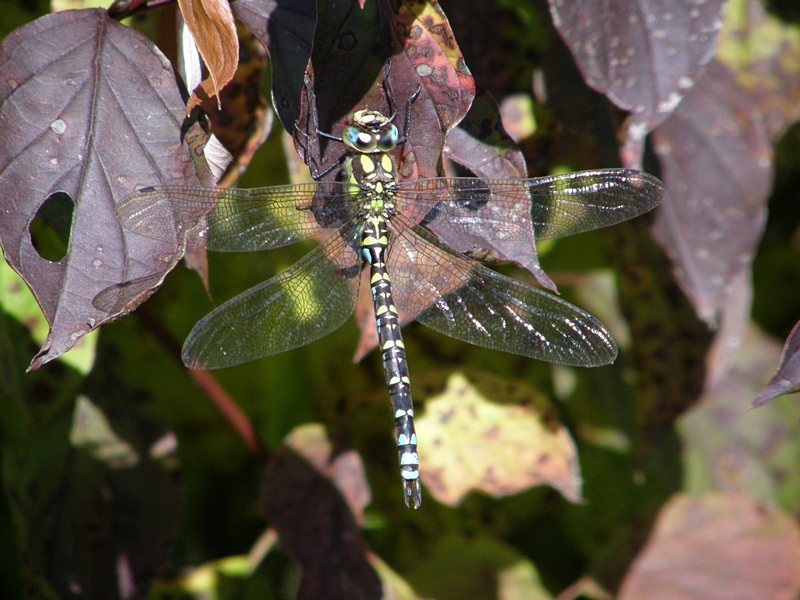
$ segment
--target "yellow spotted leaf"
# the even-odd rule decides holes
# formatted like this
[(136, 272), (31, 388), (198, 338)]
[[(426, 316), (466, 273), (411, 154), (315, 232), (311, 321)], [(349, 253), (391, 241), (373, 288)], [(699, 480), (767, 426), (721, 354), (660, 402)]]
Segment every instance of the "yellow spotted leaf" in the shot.
[(428, 491), (440, 502), (450, 505), (458, 504), (471, 489), (480, 490), (495, 497), (511, 495), (535, 486), (546, 484), (555, 488), (570, 501), (579, 502), (581, 498), (581, 479), (575, 446), (566, 429), (559, 425), (554, 426), (532, 407), (496, 404), (485, 398), (460, 374), (452, 374), (443, 394), (426, 402), (424, 414), (417, 420), (421, 478)]

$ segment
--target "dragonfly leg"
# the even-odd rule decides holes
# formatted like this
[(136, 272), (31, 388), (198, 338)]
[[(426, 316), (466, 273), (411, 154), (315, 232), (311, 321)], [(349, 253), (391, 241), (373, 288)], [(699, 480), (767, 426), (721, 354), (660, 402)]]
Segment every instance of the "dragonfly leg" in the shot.
[[(405, 120), (403, 127), (402, 137), (396, 141), (396, 145), (400, 145), (408, 141), (410, 132), (411, 114), (412, 105), (421, 92), (421, 87), (419, 84), (417, 89), (408, 99), (406, 103)], [(391, 61), (387, 59), (383, 80), (383, 86), (391, 108), (392, 112), (389, 122), (392, 122), (397, 116), (396, 102), (389, 78), (389, 74), (391, 69)]]
[(308, 114), (306, 122), (306, 131), (302, 130), (296, 121), (294, 130), (305, 139), (305, 160), (313, 180), (318, 181), (326, 175), (339, 167), (349, 159), (347, 154), (342, 155), (337, 161), (320, 171), (320, 152), (318, 143), (316, 147), (316, 155), (312, 156), (312, 136), (307, 132), (311, 130), (318, 139), (322, 138), (342, 143), (342, 138), (322, 131), (319, 127), (319, 119), (316, 107), (316, 97), (310, 76), (306, 73), (304, 80), (304, 87), (306, 92), (308, 108)]

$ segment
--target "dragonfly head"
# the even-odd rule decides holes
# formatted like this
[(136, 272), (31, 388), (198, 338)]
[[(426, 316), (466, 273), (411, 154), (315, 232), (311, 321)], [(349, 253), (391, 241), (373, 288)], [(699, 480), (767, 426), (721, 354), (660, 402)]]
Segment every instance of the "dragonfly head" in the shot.
[(352, 116), (350, 124), (345, 127), (342, 137), (343, 143), (359, 153), (367, 153), (388, 152), (396, 146), (399, 136), (398, 130), (391, 120), (379, 112), (371, 110), (362, 110), (357, 112)]

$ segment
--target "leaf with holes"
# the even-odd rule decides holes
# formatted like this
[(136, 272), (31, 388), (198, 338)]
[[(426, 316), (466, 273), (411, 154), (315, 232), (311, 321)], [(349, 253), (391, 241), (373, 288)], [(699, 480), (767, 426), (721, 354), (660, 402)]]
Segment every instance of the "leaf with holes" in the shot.
[[(143, 300), (182, 256), (185, 241), (158, 242), (123, 231), (117, 220), (115, 204), (140, 186), (158, 183), (211, 183), (207, 177), (199, 181), (195, 156), (179, 133), (185, 110), (170, 64), (152, 43), (140, 34), (109, 19), (102, 9), (53, 13), (14, 31), (0, 46), (0, 239), (6, 259), (32, 290), (50, 326), (50, 333), (30, 368), (35, 369), (70, 349), (81, 336)], [(62, 237), (62, 255), (40, 254), (31, 238), (36, 236), (37, 217), (52, 224), (40, 227)], [(100, 309), (92, 304), (94, 297), (110, 288), (111, 296)]]
[(729, 284), (743, 268), (747, 268), (754, 254), (766, 221), (766, 203), (772, 180), (772, 153), (763, 123), (751, 96), (738, 86), (729, 72), (717, 62), (711, 64), (706, 74), (673, 114), (653, 135), (655, 150), (661, 161), (662, 177), (669, 191), (668, 197), (658, 210), (654, 224), (654, 235), (673, 261), (678, 280), (701, 319), (712, 325), (716, 324), (719, 312), (725, 303)]
[(554, 22), (561, 36), (569, 47), (588, 84), (606, 95), (618, 106), (633, 113), (629, 122), (622, 163), (628, 168), (641, 168), (644, 136), (666, 119), (698, 79), (713, 56), (722, 15), (723, 0), (657, 0), (649, 3), (638, 0), (612, 0), (600, 3), (589, 0), (551, 0), (550, 7)]

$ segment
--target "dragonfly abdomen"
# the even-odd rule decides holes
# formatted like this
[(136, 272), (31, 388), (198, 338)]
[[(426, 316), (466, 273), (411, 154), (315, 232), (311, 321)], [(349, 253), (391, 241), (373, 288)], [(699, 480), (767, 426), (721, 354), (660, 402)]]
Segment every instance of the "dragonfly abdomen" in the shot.
[(406, 356), (397, 310), (394, 304), (389, 273), (386, 268), (386, 257), (388, 245), (388, 233), (385, 219), (377, 217), (366, 219), (362, 237), (362, 250), (365, 261), (370, 264), (370, 283), (385, 377), (395, 418), (395, 430), (402, 476), (404, 483), (406, 505), (417, 509), (421, 502), (421, 487), (419, 481), (417, 442), (413, 420), (413, 405)]

